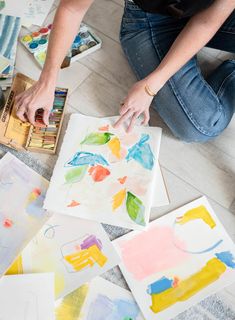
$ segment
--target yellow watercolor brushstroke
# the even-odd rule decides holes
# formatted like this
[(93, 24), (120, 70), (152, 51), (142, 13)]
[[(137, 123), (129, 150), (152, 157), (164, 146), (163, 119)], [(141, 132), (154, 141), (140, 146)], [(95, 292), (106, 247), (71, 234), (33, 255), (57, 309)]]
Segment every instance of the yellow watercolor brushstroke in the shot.
[(88, 266), (92, 267), (96, 262), (102, 268), (107, 261), (107, 258), (100, 250), (95, 244), (87, 249), (65, 256), (64, 259), (70, 264), (71, 264), (75, 271), (79, 271), (83, 269)]
[(65, 287), (65, 282), (64, 275), (62, 273), (56, 272), (55, 273), (55, 296), (58, 297), (64, 289)]
[(14, 262), (11, 266), (6, 273), (6, 275), (10, 275), (23, 274), (23, 269), (22, 256), (19, 256)]
[(55, 320), (79, 320), (81, 311), (87, 295), (88, 293), (89, 287), (87, 284), (82, 286), (68, 295), (64, 297), (60, 304), (55, 310)]
[(113, 200), (112, 209), (113, 211), (120, 207), (122, 204), (126, 196), (126, 189), (123, 189), (121, 190), (116, 194), (113, 196)]
[(156, 294), (152, 294), (152, 306), (150, 307), (155, 314), (165, 309), (178, 302), (183, 301), (188, 299), (204, 288), (218, 279), (226, 270), (226, 265), (217, 258), (211, 258), (206, 264), (200, 271), (194, 274), (188, 278), (184, 280), (180, 281), (177, 287), (168, 289), (166, 291)]
[(109, 147), (113, 155), (119, 159), (121, 158), (121, 145), (120, 140), (116, 137), (115, 137), (109, 141), (108, 144)]
[(178, 218), (176, 222), (180, 224), (184, 224), (192, 220), (198, 219), (202, 219), (204, 222), (210, 226), (210, 228), (214, 228), (216, 225), (215, 221), (213, 219), (208, 211), (205, 207), (206, 206), (201, 205), (201, 206), (192, 209), (186, 212), (183, 216)]

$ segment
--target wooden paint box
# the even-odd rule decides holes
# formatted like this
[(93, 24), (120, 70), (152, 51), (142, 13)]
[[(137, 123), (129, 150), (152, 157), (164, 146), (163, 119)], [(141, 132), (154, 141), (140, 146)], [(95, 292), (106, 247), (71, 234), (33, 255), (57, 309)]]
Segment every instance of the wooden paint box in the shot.
[[(0, 118), (0, 143), (17, 150), (25, 150), (42, 153), (55, 154), (57, 147), (66, 108), (66, 103), (68, 95), (68, 89), (60, 88), (56, 88), (54, 101), (49, 119), (49, 125), (42, 127), (36, 127), (27, 122), (26, 124), (17, 118), (14, 100), (17, 95), (30, 88), (35, 82), (34, 80), (22, 74), (18, 73), (15, 77), (7, 100)], [(39, 110), (36, 115), (36, 122), (42, 122), (42, 110)]]

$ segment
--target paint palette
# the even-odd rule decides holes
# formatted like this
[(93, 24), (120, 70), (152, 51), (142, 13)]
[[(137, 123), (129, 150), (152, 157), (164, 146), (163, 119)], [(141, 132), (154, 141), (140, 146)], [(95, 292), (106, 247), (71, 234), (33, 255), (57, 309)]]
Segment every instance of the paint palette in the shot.
[(47, 48), (49, 36), (52, 26), (53, 25), (48, 25), (47, 27), (43, 27), (36, 31), (29, 34), (27, 34), (20, 38), (21, 43), (25, 46), (30, 53), (33, 53), (41, 51), (45, 51), (46, 47)]
[(100, 38), (92, 32), (90, 28), (86, 25), (82, 23), (79, 32), (76, 36), (70, 50), (71, 62), (72, 62), (76, 61), (93, 52), (97, 50), (101, 47), (102, 42)]
[(24, 150), (24, 149), (37, 152), (55, 154), (61, 129), (65, 110), (67, 97), (68, 93), (68, 89), (56, 88), (54, 101), (49, 119), (49, 125), (45, 126), (43, 123), (43, 108), (36, 111), (35, 119), (37, 126), (34, 126), (27, 122), (24, 123), (19, 120), (17, 116), (14, 101), (14, 97), (18, 94), (31, 87), (35, 81), (21, 74), (17, 74), (15, 78), (9, 95), (0, 119), (0, 143), (1, 143), (17, 150)]
[[(93, 52), (100, 48), (102, 42), (100, 38), (94, 34), (88, 26), (82, 23), (80, 29), (76, 36), (72, 45), (66, 57), (65, 58), (61, 67), (62, 68), (68, 67), (71, 63), (76, 61), (82, 58), (88, 54)], [(41, 28), (36, 31), (26, 34), (20, 38), (20, 41), (26, 48), (31, 54), (33, 54), (35, 59), (42, 69), (45, 62), (48, 44), (50, 34), (52, 27), (51, 23), (50, 25)]]

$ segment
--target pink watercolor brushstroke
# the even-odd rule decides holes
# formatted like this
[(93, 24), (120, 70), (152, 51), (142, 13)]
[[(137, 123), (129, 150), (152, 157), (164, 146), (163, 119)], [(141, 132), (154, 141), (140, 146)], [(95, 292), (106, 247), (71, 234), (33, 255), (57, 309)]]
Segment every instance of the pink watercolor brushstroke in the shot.
[(178, 249), (176, 246), (186, 250), (186, 245), (183, 241), (176, 237), (172, 228), (167, 226), (155, 226), (145, 231), (144, 231), (129, 240), (120, 242), (119, 244), (124, 265), (136, 280), (142, 280), (158, 272), (162, 272), (175, 267), (185, 261), (189, 256), (189, 254)]

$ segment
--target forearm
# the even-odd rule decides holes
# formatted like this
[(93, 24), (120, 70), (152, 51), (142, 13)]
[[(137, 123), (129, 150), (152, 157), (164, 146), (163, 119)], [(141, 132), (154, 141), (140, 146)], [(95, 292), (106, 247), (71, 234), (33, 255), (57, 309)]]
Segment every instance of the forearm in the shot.
[(50, 35), (49, 43), (47, 53), (46, 61), (39, 80), (40, 81), (49, 85), (55, 86), (56, 81), (59, 70), (64, 59), (76, 35), (79, 28), (81, 22), (86, 12), (91, 4), (92, 4), (93, 0), (62, 0), (59, 6), (54, 19), (52, 31)]
[(157, 69), (148, 76), (148, 84), (152, 91), (156, 91), (167, 82), (170, 78), (202, 48), (208, 43), (218, 30), (234, 9), (235, 5), (235, 0), (217, 0), (212, 6), (191, 18), (188, 23), (176, 39), (165, 57)]

